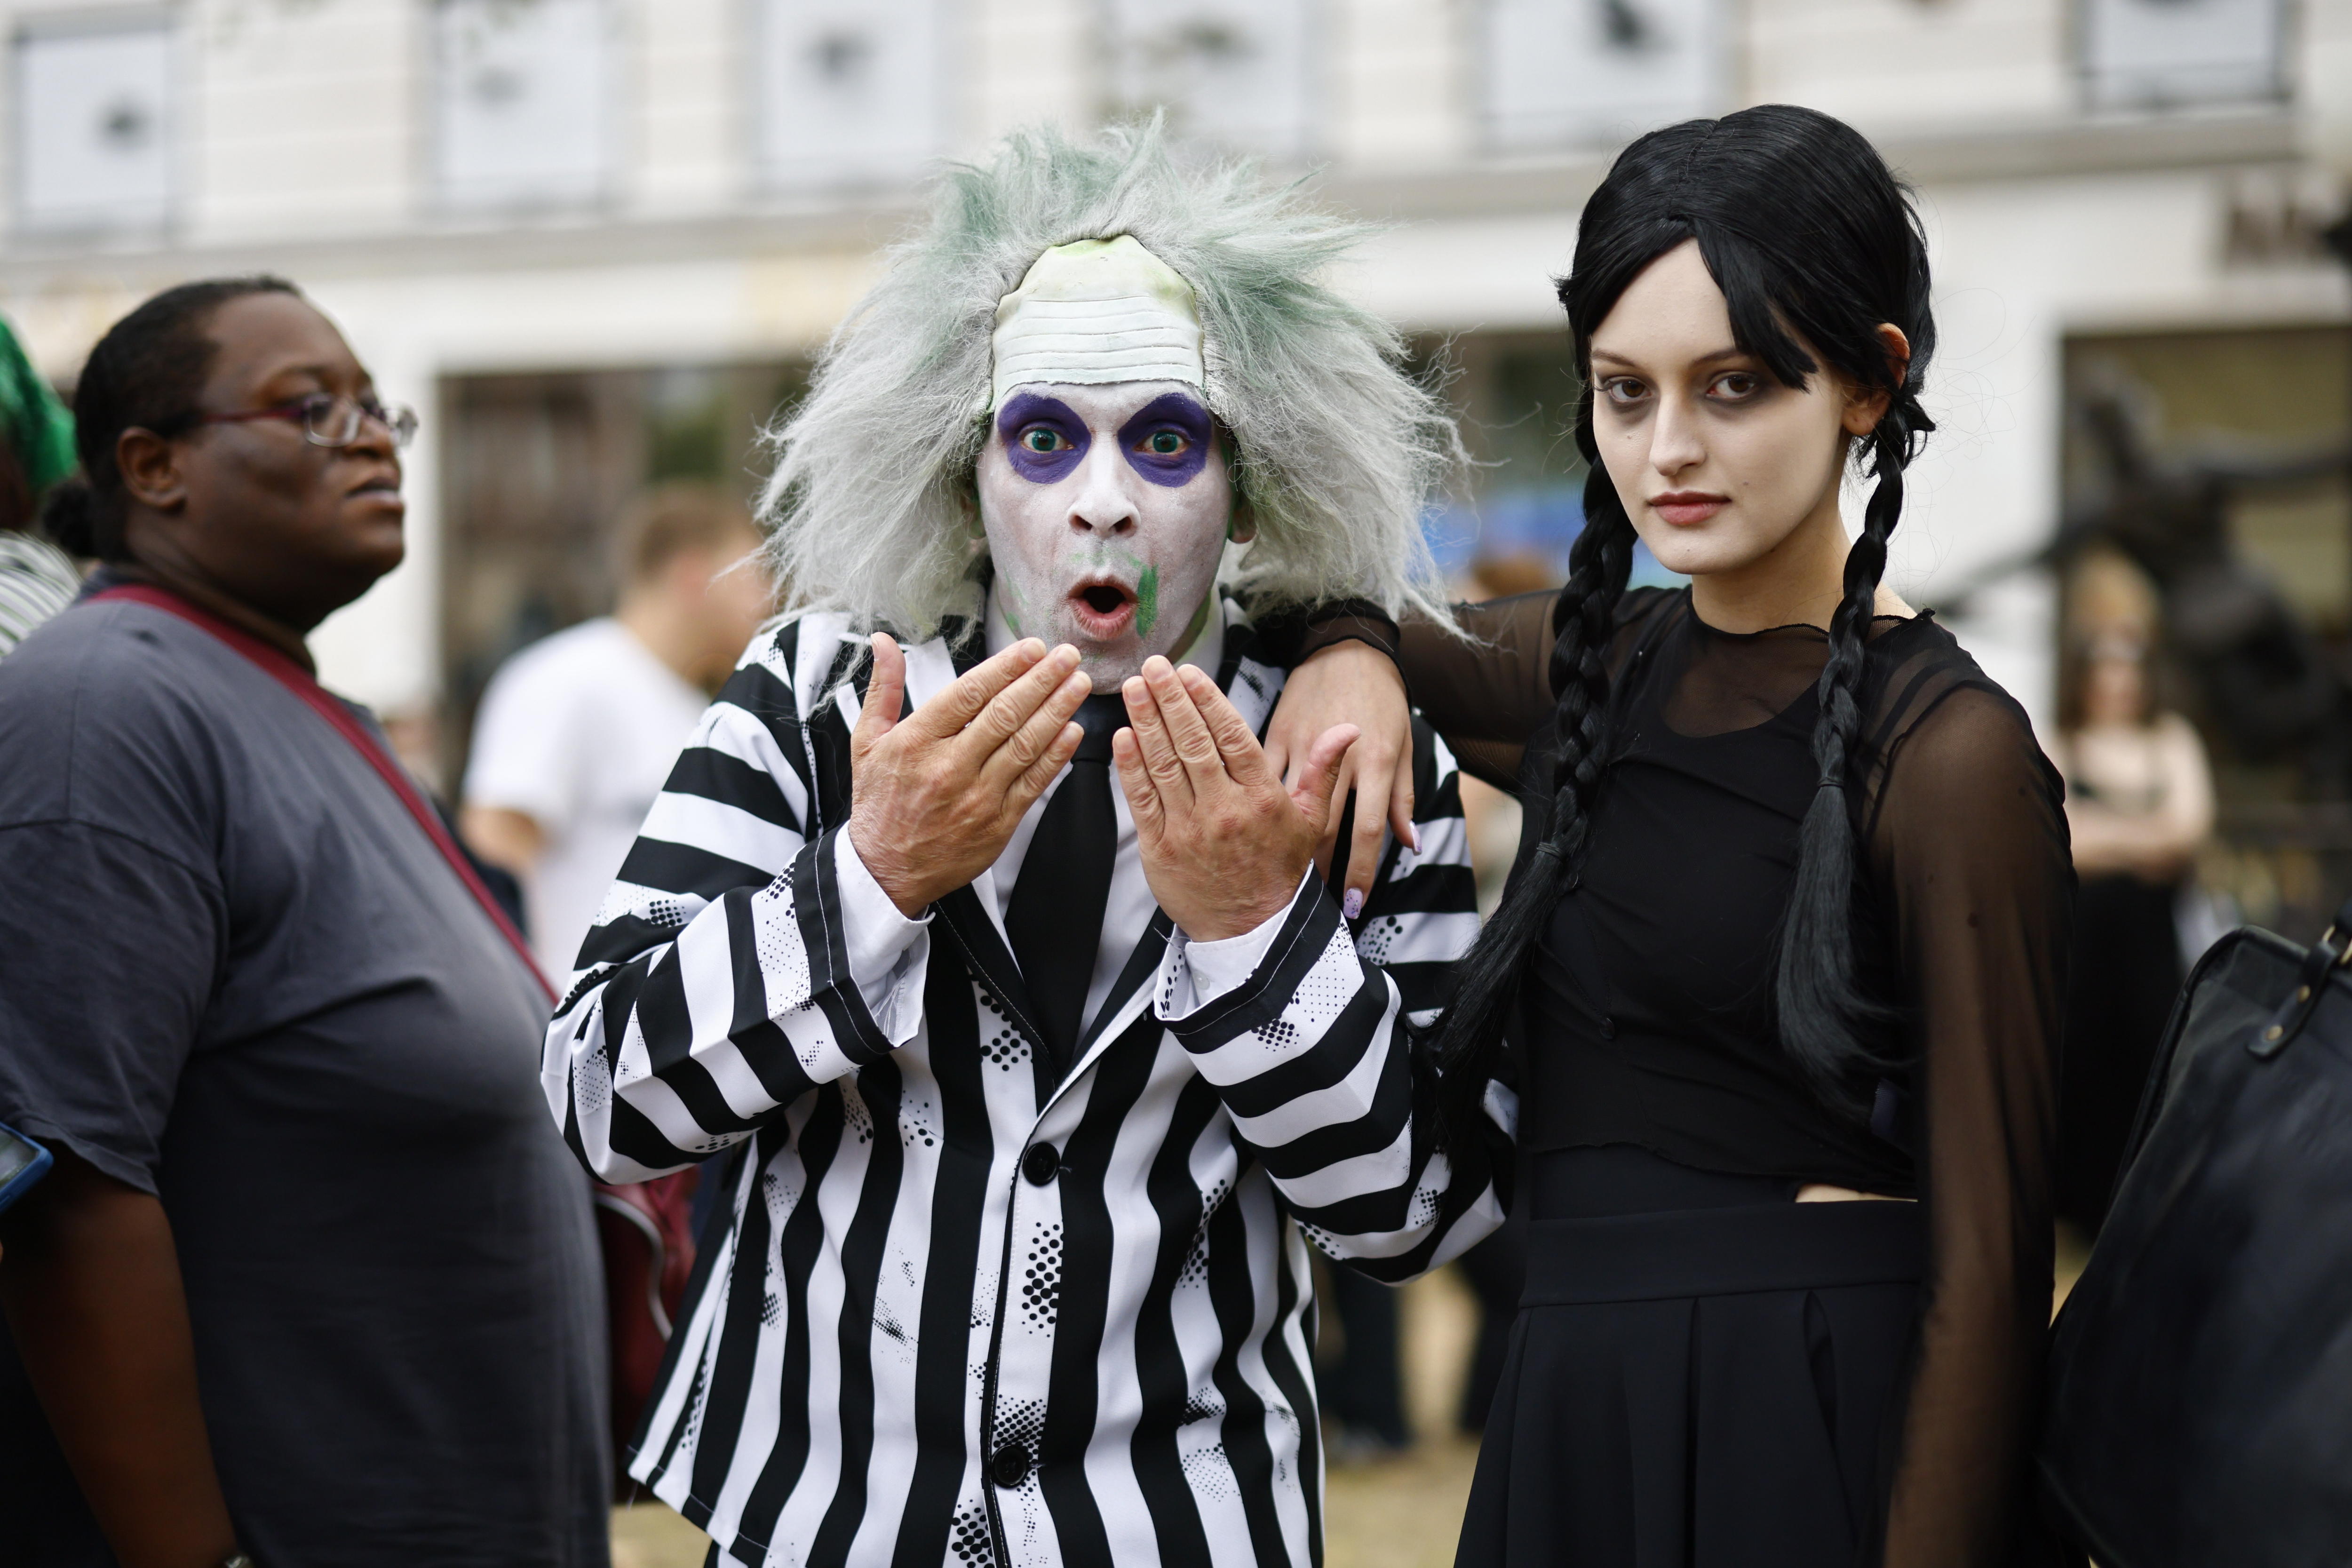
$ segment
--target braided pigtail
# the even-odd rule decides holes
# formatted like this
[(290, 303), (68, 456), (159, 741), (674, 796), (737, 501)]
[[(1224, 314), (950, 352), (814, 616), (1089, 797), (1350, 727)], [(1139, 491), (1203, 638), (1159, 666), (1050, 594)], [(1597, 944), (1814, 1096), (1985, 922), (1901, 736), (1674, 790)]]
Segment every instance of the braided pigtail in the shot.
[[(1530, 798), (1527, 807), (1545, 813), (1530, 848), (1515, 863), (1498, 907), (1458, 966), (1454, 1000), (1437, 1025), (1433, 1055), (1443, 1079), (1447, 1134), (1458, 1147), (1476, 1138), (1485, 1085), (1499, 1066), (1505, 1027), (1528, 958), (1584, 845), (1602, 765), (1602, 738), (1610, 690), (1605, 655), (1632, 565), (1635, 531), (1605, 470), (1594, 461), (1583, 491), (1587, 521), (1570, 553), (1571, 574), (1555, 616), (1561, 631), (1552, 656), (1559, 744), (1550, 796)], [(1579, 419), (1580, 444), (1591, 446), (1589, 400)]]
[(1818, 684), (1819, 713), (1811, 742), (1820, 781), (1801, 830), (1799, 863), (1778, 957), (1777, 1003), (1783, 1048), (1827, 1102), (1859, 1113), (1867, 1102), (1856, 1094), (1858, 1077), (1866, 1069), (1884, 1070), (1893, 1063), (1869, 1038), (1889, 1014), (1863, 993), (1856, 982), (1853, 931), (1857, 827), (1849, 802), (1864, 653), (1891, 534), (1899, 521), (1904, 499), (1904, 470), (1918, 435), (1933, 425), (1906, 392), (1897, 394), (1899, 406), (1891, 408), (1870, 437), (1874, 484), (1860, 535), (1849, 549), (1843, 574), (1843, 595), (1831, 621), (1828, 657)]

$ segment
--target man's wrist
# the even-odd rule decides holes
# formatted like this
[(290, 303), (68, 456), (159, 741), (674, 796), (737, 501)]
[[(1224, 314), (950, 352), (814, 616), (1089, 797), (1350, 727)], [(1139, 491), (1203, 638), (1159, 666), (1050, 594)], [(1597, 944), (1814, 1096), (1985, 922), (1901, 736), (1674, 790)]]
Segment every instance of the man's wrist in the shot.
[(1234, 934), (1220, 938), (1200, 938), (1179, 927), (1179, 940), (1171, 944), (1171, 958), (1181, 959), (1182, 983), (1167, 996), (1159, 1016), (1173, 1021), (1238, 990), (1261, 965), (1308, 880), (1303, 874), (1297, 888), (1261, 921)]
[(848, 855), (903, 919), (912, 921), (923, 921), (931, 900), (926, 897), (908, 904), (914, 897), (912, 890), (898, 887), (898, 869), (885, 859), (879, 864), (862, 841), (859, 820), (854, 816), (842, 830)]

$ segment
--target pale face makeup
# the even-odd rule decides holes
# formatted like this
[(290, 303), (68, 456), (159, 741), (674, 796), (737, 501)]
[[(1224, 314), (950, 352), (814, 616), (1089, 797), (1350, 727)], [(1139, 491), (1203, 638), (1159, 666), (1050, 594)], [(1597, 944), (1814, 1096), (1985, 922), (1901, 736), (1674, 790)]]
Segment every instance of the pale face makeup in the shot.
[(1801, 389), (1786, 386), (1736, 343), (1726, 301), (1694, 241), (1686, 241), (1653, 261), (1627, 288), (1591, 337), (1594, 433), (1602, 461), (1640, 538), (1667, 569), (1691, 575), (1701, 615), (1726, 630), (1752, 630), (1802, 620), (1822, 625), (1836, 601), (1848, 542), (1837, 503), (1849, 438), (1872, 429), (1885, 400), (1858, 399), (1822, 364)]
[(1234, 514), (1234, 495), (1220, 437), (1195, 388), (1162, 381), (1088, 385), (1032, 384), (1013, 389), (993, 415), (976, 475), (982, 518), (995, 572), (997, 605), (1014, 635), (1074, 645), (1097, 692), (1114, 690), (1154, 653), (1178, 658), (1200, 633)]

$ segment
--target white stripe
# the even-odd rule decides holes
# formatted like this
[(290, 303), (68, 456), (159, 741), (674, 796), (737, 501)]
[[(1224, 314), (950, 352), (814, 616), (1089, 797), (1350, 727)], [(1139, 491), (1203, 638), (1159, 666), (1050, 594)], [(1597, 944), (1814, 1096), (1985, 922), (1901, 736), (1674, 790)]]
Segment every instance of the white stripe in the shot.
[(1346, 1076), (1325, 1088), (1299, 1095), (1258, 1116), (1234, 1119), (1234, 1124), (1245, 1138), (1263, 1149), (1276, 1150), (1311, 1133), (1360, 1120), (1370, 1114), (1390, 1053), (1385, 1046), (1402, 1005), (1392, 983), (1384, 974), (1378, 979), (1388, 993), (1388, 1004), (1369, 1045)]

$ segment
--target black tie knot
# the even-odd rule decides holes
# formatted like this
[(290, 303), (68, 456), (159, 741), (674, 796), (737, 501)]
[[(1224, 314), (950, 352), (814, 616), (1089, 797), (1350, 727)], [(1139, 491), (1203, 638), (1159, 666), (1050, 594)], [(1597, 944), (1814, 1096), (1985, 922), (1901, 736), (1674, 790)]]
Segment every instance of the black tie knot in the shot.
[(1083, 727), (1085, 732), (1073, 761), (1107, 763), (1112, 760), (1112, 735), (1128, 723), (1128, 717), (1123, 699), (1116, 693), (1088, 697), (1081, 703), (1074, 721)]

